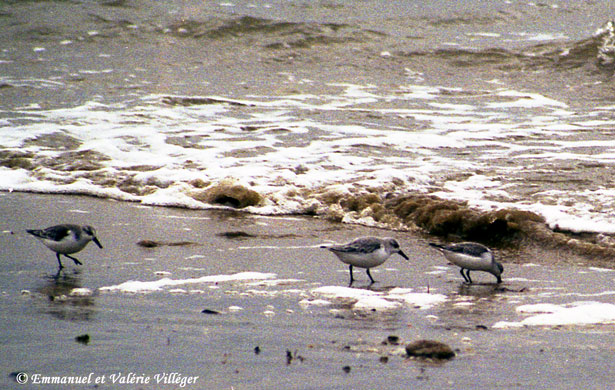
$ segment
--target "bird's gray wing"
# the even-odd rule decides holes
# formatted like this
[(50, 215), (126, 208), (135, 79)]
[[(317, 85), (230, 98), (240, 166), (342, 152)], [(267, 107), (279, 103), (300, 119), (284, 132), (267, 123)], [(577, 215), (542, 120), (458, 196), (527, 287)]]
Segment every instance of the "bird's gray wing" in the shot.
[(462, 243), (458, 244), (449, 245), (444, 247), (445, 249), (453, 252), (467, 255), (476, 257), (480, 257), (483, 254), (490, 251), (488, 248), (480, 244), (474, 243)]
[(71, 230), (69, 226), (63, 225), (58, 225), (43, 229), (41, 237), (48, 238), (54, 241), (60, 241), (69, 235)]
[(336, 252), (351, 253), (371, 253), (381, 248), (382, 244), (379, 240), (369, 237), (367, 238), (360, 238), (353, 241), (347, 244), (341, 245), (337, 245), (330, 248), (331, 250)]

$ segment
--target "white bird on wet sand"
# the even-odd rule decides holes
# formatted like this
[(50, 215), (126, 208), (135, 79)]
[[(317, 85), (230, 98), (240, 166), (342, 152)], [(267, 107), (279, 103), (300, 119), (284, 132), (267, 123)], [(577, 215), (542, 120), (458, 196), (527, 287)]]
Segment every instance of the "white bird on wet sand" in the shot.
[(96, 236), (94, 228), (90, 226), (81, 226), (70, 224), (62, 224), (47, 228), (43, 230), (25, 230), (34, 236), (38, 239), (51, 250), (55, 252), (59, 265), (59, 269), (64, 268), (59, 255), (63, 255), (74, 261), (75, 264), (82, 265), (80, 261), (74, 257), (70, 256), (70, 254), (78, 252), (84, 248), (92, 240), (99, 248), (103, 248)]
[(496, 261), (491, 250), (483, 245), (476, 243), (469, 242), (446, 245), (431, 243), (429, 245), (439, 250), (449, 262), (462, 268), (460, 272), (466, 282), (471, 284), (470, 271), (482, 271), (492, 273), (497, 279), (497, 283), (502, 283), (501, 275), (504, 270), (502, 264)]
[(399, 244), (395, 239), (391, 238), (361, 237), (347, 243), (339, 245), (322, 245), (321, 247), (329, 250), (335, 254), (343, 263), (349, 264), (350, 280), (350, 286), (354, 282), (353, 271), (353, 267), (365, 268), (371, 283), (375, 282), (370, 273), (370, 268), (378, 266), (382, 264), (393, 254), (397, 253), (407, 260), (410, 260), (401, 249)]

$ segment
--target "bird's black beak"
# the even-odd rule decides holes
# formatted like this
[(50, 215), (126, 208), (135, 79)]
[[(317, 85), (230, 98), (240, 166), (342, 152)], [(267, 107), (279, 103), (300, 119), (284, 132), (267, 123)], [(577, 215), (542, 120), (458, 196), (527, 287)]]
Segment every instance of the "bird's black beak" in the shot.
[(409, 260), (408, 256), (402, 251), (401, 250), (397, 253), (400, 255), (404, 258), (404, 259)]
[(93, 237), (92, 241), (100, 248), (102, 249), (103, 247), (97, 238), (98, 237)]

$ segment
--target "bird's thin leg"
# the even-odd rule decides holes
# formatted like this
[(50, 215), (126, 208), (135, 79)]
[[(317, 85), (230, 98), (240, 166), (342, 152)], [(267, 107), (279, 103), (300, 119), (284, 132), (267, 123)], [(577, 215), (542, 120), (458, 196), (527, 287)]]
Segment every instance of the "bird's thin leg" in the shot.
[(467, 278), (464, 272), (464, 268), (461, 268), (460, 270), (460, 274), (461, 274), (465, 282), (468, 282)]
[(473, 282), (470, 276), (470, 270), (466, 270), (467, 277), (470, 284), (474, 283)]
[(366, 272), (371, 281), (371, 284), (375, 283), (375, 281), (371, 275), (370, 273), (370, 269), (368, 268), (366, 268)]
[[(472, 282), (472, 281), (469, 275), (469, 270), (467, 270), (463, 268), (461, 268), (460, 272), (462, 276), (464, 279), (465, 283), (471, 284)], [(465, 273), (463, 272), (466, 271)]]
[(352, 285), (354, 281), (353, 274), (353, 266), (351, 265), (349, 265), (350, 282), (349, 285), (350, 286)]
[(76, 265), (82, 265), (82, 263), (77, 259), (76, 258), (69, 255), (67, 254), (63, 254), (67, 257), (74, 261)]
[(60, 256), (59, 252), (58, 254), (57, 252), (56, 255), (58, 262), (59, 266), (59, 270), (62, 270), (64, 268), (61, 261)]

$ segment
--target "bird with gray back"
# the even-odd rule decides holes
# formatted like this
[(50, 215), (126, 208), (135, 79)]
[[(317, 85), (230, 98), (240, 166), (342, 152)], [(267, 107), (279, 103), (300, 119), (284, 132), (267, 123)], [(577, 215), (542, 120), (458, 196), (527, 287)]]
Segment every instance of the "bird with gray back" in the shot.
[(491, 250), (482, 244), (468, 242), (456, 244), (443, 245), (432, 243), (428, 244), (440, 251), (449, 262), (460, 267), (460, 272), (465, 282), (471, 284), (472, 280), (470, 276), (470, 271), (483, 271), (493, 274), (496, 278), (498, 283), (502, 283), (501, 275), (504, 270), (502, 264), (496, 261)]
[(31, 234), (41, 241), (46, 247), (55, 252), (58, 262), (60, 271), (63, 267), (60, 257), (60, 254), (74, 261), (75, 265), (83, 265), (78, 259), (69, 255), (80, 251), (92, 240), (99, 248), (103, 248), (96, 235), (95, 229), (89, 225), (81, 226), (70, 224), (61, 224), (41, 230), (30, 229), (26, 231)]
[(322, 245), (321, 247), (329, 250), (335, 254), (342, 262), (349, 265), (350, 279), (350, 285), (354, 283), (353, 271), (353, 267), (364, 268), (372, 284), (376, 283), (370, 273), (370, 269), (384, 263), (391, 255), (397, 253), (408, 261), (409, 259), (401, 249), (399, 243), (394, 238), (361, 237), (347, 243), (338, 245)]

